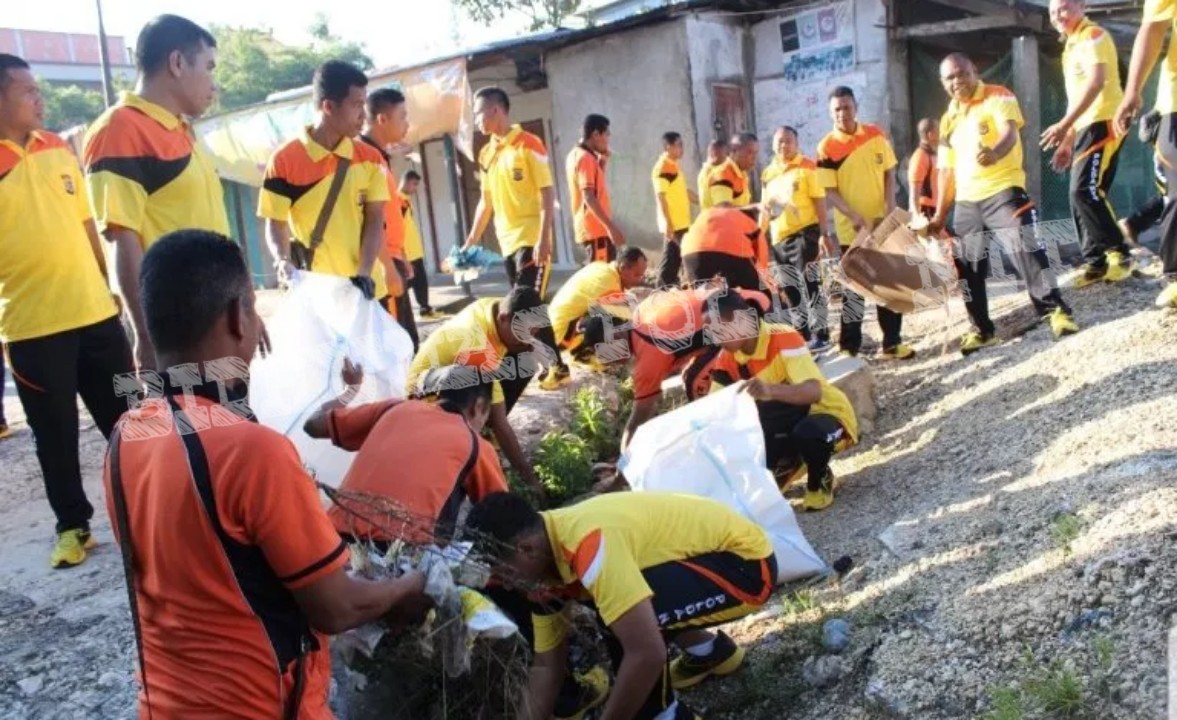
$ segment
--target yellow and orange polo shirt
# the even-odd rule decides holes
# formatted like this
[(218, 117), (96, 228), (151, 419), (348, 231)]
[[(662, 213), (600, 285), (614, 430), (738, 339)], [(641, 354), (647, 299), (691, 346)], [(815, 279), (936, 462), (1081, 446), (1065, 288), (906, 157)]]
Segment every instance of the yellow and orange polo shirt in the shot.
[(493, 210), (495, 232), (503, 255), (508, 256), (523, 248), (537, 246), (541, 239), (542, 190), (553, 186), (547, 151), (541, 139), (516, 125), (502, 138), (493, 136), (479, 154), (483, 199)]
[(492, 404), (504, 403), (504, 396), (500, 383), (495, 378), (508, 351), (498, 334), (496, 312), (500, 298), (484, 298), (474, 302), (455, 316), (444, 323), (424, 340), (410, 365), (405, 391), (410, 395), (419, 390), (419, 385), (431, 369), (454, 365), (461, 365), (479, 369), (484, 382), (489, 380), (493, 381)]
[(566, 160), (566, 170), (571, 199), (576, 242), (587, 243), (597, 239), (608, 237), (609, 233), (603, 221), (590, 210), (584, 198), (587, 191), (593, 191), (601, 208), (606, 215), (611, 214), (611, 203), (604, 169), (596, 153), (582, 145), (578, 145), (571, 150)]
[(699, 202), (700, 210), (704, 210), (710, 208), (713, 204), (711, 200), (709, 189), (709, 181), (711, 172), (717, 167), (706, 160), (702, 166), (696, 180), (698, 198)]
[[(664, 563), (689, 562), (692, 558), (714, 553), (729, 553), (746, 560), (765, 560), (774, 554), (772, 544), (764, 530), (725, 505), (703, 497), (670, 493), (616, 493), (597, 496), (572, 506), (541, 513), (560, 581), (564, 584), (563, 596), (592, 601), (606, 626), (610, 626), (635, 606), (653, 596), (653, 592), (641, 571)], [(553, 613), (534, 615), (535, 653), (549, 652), (560, 646), (571, 625), (567, 608)], [(747, 614), (747, 606), (732, 608), (732, 617)], [(761, 604), (766, 600), (772, 584), (768, 579)]]
[(424, 247), (420, 229), (416, 221), (411, 199), (404, 194), (400, 194), (400, 207), (403, 218), (404, 228), (404, 252), (406, 260), (412, 262), (424, 258)]
[(981, 202), (1008, 188), (1026, 188), (1026, 176), (1023, 165), (1023, 150), (1020, 136), (1016, 134), (1013, 148), (1002, 158), (986, 168), (977, 162), (977, 155), (982, 147), (992, 148), (996, 145), (1007, 124), (1012, 121), (1019, 132), (1025, 123), (1017, 100), (1011, 91), (1001, 86), (979, 83), (971, 99), (963, 103), (953, 99), (941, 120), (940, 129), (941, 146), (937, 160), (939, 168), (952, 170), (954, 174), (957, 202)]
[[(655, 194), (665, 196), (670, 223), (670, 232), (677, 232), (685, 230), (690, 226), (691, 220), (689, 194), (685, 176), (678, 161), (663, 153), (655, 164), (651, 176)], [(659, 211), (657, 217), (659, 230), (663, 233), (667, 233), (666, 220)]]
[(182, 229), (202, 229), (230, 236), (230, 231), (221, 183), (210, 158), (195, 141), (188, 122), (164, 108), (133, 93), (124, 92), (118, 103), (102, 114), (89, 128), (84, 139), (83, 164), (95, 220), (100, 233), (112, 228), (124, 228), (139, 234), (144, 250), (165, 234)]
[(785, 162), (777, 156), (761, 174), (762, 191), (767, 193), (770, 183), (783, 184), (787, 192), (783, 198), (787, 204), (784, 210), (772, 223), (773, 243), (778, 243), (808, 227), (818, 224), (817, 202), (825, 203), (826, 191), (818, 178), (816, 163), (799, 153)]
[(747, 175), (739, 166), (733, 158), (729, 157), (722, 163), (711, 170), (708, 176), (708, 186), (707, 193), (711, 206), (727, 203), (739, 206), (747, 205), (752, 202), (751, 188)]
[(8, 140), (0, 140), (0, 342), (15, 342), (32, 339), (91, 325), (115, 316), (117, 309), (105, 282), (84, 225), (92, 217), (79, 165), (68, 145), (56, 134), (35, 130), (23, 146)]
[(384, 246), (391, 258), (396, 259), (405, 259), (406, 232), (404, 215), (402, 211), (402, 197), (399, 190), (399, 183), (390, 163), (390, 156), (371, 139), (366, 136), (360, 136), (361, 142), (379, 153), (382, 162), (381, 167), (387, 183), (389, 199), (384, 206), (384, 232), (385, 242)]
[(592, 307), (603, 300), (613, 303), (621, 303), (624, 299), (621, 277), (615, 264), (611, 262), (597, 261), (588, 264), (574, 273), (560, 288), (549, 305), (549, 315), (556, 342), (563, 347), (569, 348), (575, 335), (575, 323), (589, 313)]
[[(311, 236), (327, 197), (339, 158), (350, 158), (350, 164), (338, 198), (323, 234), (323, 241), (315, 251), (312, 271), (344, 277), (356, 276), (360, 266), (365, 205), (372, 203), (388, 203), (391, 199), (388, 172), (379, 151), (365, 143), (343, 138), (332, 151), (321, 146), (312, 138), (308, 126), (300, 136), (285, 143), (270, 157), (259, 197), (258, 217), (288, 223), (295, 241), (309, 247)], [(382, 264), (375, 262), (372, 273), (378, 299), (388, 295)]]
[[(819, 142), (817, 162), (819, 180), (826, 189), (836, 189), (853, 210), (869, 221), (876, 221), (885, 217), (887, 204), (885, 174), (898, 165), (893, 149), (884, 132), (878, 126), (860, 122), (853, 134), (846, 134), (835, 128)], [(835, 224), (840, 244), (847, 247), (856, 239), (856, 233), (850, 220), (839, 211), (835, 210)]]
[(821, 400), (810, 407), (810, 413), (830, 415), (840, 423), (853, 443), (858, 441), (858, 423), (853, 407), (845, 394), (826, 379), (811, 356), (803, 337), (790, 326), (766, 323), (762, 319), (756, 348), (749, 354), (739, 351), (722, 350), (714, 363), (711, 377), (713, 391), (733, 382), (757, 378), (769, 384), (798, 384), (815, 379), (821, 386)]
[(1094, 69), (1101, 65), (1105, 68), (1104, 84), (1095, 100), (1076, 121), (1074, 127), (1078, 132), (1094, 123), (1110, 121), (1114, 116), (1123, 97), (1117, 51), (1113, 38), (1107, 31), (1085, 17), (1067, 37), (1062, 56), (1064, 80), (1069, 105), (1074, 105), (1083, 97)]
[(1157, 91), (1155, 109), (1162, 114), (1171, 114), (1177, 111), (1177, 42), (1172, 41), (1177, 35), (1177, 0), (1145, 0), (1142, 23), (1146, 25), (1163, 22), (1170, 22), (1170, 40), (1167, 51), (1160, 63), (1161, 68)]

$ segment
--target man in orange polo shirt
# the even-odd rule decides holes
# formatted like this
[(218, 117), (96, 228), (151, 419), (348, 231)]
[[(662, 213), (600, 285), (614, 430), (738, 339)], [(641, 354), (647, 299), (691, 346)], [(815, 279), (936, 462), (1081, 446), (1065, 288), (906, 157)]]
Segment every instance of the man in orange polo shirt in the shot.
[(388, 187), (390, 200), (384, 205), (384, 230), (385, 240), (380, 259), (384, 266), (389, 292), (388, 306), (399, 323), (409, 335), (415, 351), (419, 345), (419, 337), (406, 286), (412, 271), (406, 255), (407, 229), (403, 206), (406, 199), (401, 196), (396, 175), (392, 167), (389, 149), (403, 142), (409, 128), (407, 109), (404, 94), (393, 88), (381, 88), (370, 93), (367, 97), (365, 127), (359, 139), (379, 153), (383, 162), (382, 167)]
[[(352, 139), (359, 135), (365, 121), (368, 77), (355, 66), (343, 61), (328, 61), (314, 71), (313, 100), (320, 114), (316, 123), (277, 149), (269, 159), (259, 200), (258, 215), (266, 220), (266, 235), (280, 277), (287, 275), (292, 265), (311, 271), (349, 278), (366, 298), (382, 300), (389, 295), (383, 267), (377, 262), (385, 241), (384, 208), (391, 199), (384, 161), (377, 149)], [(327, 209), (331, 190), (341, 169), (343, 173), (334, 205)]]
[[(348, 513), (346, 507), (333, 506), (328, 513), (339, 533), (386, 543), (402, 539), (422, 544), (448, 541), (452, 536), (464, 501), (478, 502), (491, 493), (509, 489), (495, 449), (479, 435), (490, 416), (492, 405), (492, 385), (481, 381), (475, 368), (457, 365), (431, 369), (423, 382), (425, 391), (437, 395), (438, 403), (415, 400), (386, 400), (349, 407), (363, 379), (362, 368), (345, 361), (342, 376), (346, 389), (341, 396), (324, 404), (306, 423), (304, 429), (311, 438), (328, 438), (338, 447), (357, 453), (339, 488), (343, 491), (382, 497), (394, 502), (404, 513), (395, 527), (385, 527)], [(398, 469), (395, 475), (387, 471), (392, 465)]]
[(221, 183), (209, 158), (194, 141), (189, 120), (205, 113), (215, 98), (216, 41), (210, 33), (189, 20), (173, 15), (161, 15), (148, 22), (135, 42), (135, 60), (140, 79), (135, 91), (123, 93), (118, 103), (93, 122), (86, 132), (82, 159), (97, 228), (112, 245), (113, 274), (132, 333), (136, 362), (140, 368), (155, 368), (154, 352), (144, 323), (138, 295), (139, 270), (144, 252), (162, 235), (178, 229), (198, 228), (228, 235), (229, 227)]
[(908, 164), (909, 202), (910, 213), (913, 218), (922, 217), (930, 219), (935, 216), (937, 193), (937, 151), (939, 144), (939, 132), (938, 121), (932, 118), (922, 118), (918, 124), (919, 145), (913, 153)]
[(156, 392), (124, 415), (111, 438), (105, 468), (107, 508), (121, 548), (140, 662), (140, 716), (160, 718), (241, 717), (329, 720), (330, 659), (326, 635), (379, 620), (411, 622), (427, 608), (423, 574), (412, 572), (395, 579), (374, 582), (351, 577), (346, 571), (348, 551), (321, 506), (318, 492), (289, 439), (255, 421), (248, 405), (248, 367), (256, 349), (261, 327), (250, 276), (238, 246), (218, 234), (195, 230), (175, 232), (157, 242), (143, 257), (141, 286), (144, 316), (163, 372), (146, 384)]
[(692, 224), (682, 242), (682, 259), (687, 279), (693, 282), (704, 281), (719, 277), (723, 278), (729, 286), (749, 290), (760, 290), (764, 284), (759, 268), (767, 266), (767, 248), (760, 212), (757, 208), (722, 205), (703, 211)]
[(576, 240), (585, 250), (585, 264), (598, 261), (614, 261), (618, 248), (625, 244), (624, 236), (613, 220), (605, 169), (605, 160), (609, 153), (610, 121), (602, 115), (590, 114), (584, 120), (580, 142), (570, 152), (566, 161), (566, 171), (570, 193)]

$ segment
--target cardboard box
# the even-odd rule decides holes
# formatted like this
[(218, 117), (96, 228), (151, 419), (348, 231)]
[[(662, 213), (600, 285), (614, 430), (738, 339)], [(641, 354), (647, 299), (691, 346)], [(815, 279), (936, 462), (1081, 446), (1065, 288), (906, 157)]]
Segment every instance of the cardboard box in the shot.
[(956, 286), (957, 278), (954, 266), (938, 241), (922, 239), (909, 227), (910, 217), (906, 211), (897, 208), (871, 231), (864, 230), (844, 254), (840, 265), (843, 277), (839, 279), (856, 292), (877, 304), (902, 314), (909, 314), (930, 309), (944, 309)]

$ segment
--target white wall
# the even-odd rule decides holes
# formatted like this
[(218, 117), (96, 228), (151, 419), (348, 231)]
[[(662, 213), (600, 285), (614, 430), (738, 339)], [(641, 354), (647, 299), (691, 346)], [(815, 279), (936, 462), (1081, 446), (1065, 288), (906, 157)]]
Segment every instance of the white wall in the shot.
[(886, 9), (883, 0), (853, 0), (856, 63), (852, 71), (846, 74), (800, 85), (787, 82), (783, 77), (784, 61), (780, 36), (780, 20), (806, 6), (799, 6), (755, 24), (752, 29), (755, 52), (755, 113), (758, 132), (767, 138), (778, 125), (789, 124), (798, 127), (803, 153), (813, 156), (818, 141), (833, 127), (828, 112), (828, 93), (835, 85), (849, 85), (854, 90), (859, 102), (859, 116), (862, 121), (879, 125), (890, 133), (888, 99)]
[[(571, 228), (564, 164), (566, 156), (578, 141), (583, 120), (588, 113), (601, 113), (611, 119), (611, 157), (606, 169), (614, 213), (628, 241), (652, 250), (661, 246), (656, 224), (655, 200), (650, 180), (651, 169), (662, 150), (661, 135), (668, 130), (680, 131), (686, 140), (689, 154), (696, 132), (687, 57), (687, 40), (683, 21), (672, 21), (599, 38), (549, 53), (545, 62), (552, 93), (554, 144), (558, 165), (563, 224)], [(688, 155), (685, 168), (693, 186), (694, 174), (698, 169), (697, 158)]]
[[(751, 88), (747, 87), (747, 79), (744, 60), (746, 32), (734, 20), (714, 16), (694, 15), (686, 19), (686, 30), (689, 46), (689, 57), (693, 110), (698, 132), (694, 158), (688, 154), (693, 170), (692, 178), (698, 172), (708, 144), (714, 137), (714, 115), (712, 89), (713, 83), (725, 83), (743, 86), (746, 100), (750, 101)], [(754, 118), (749, 116), (749, 122), (754, 123)]]

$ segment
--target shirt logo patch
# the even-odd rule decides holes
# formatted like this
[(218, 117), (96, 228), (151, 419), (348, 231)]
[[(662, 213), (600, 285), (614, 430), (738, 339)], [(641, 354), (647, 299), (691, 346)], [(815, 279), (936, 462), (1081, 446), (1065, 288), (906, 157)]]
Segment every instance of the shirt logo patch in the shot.
[(358, 195), (358, 205), (362, 205), (366, 204), (367, 199), (367, 195), (366, 191), (361, 191)]
[(989, 126), (985, 121), (980, 122), (978, 127), (978, 131), (980, 135), (987, 135), (989, 132)]
[(64, 189), (67, 194), (71, 195), (75, 195), (75, 189), (72, 177), (67, 174), (63, 174), (61, 177), (63, 184)]
[(513, 168), (512, 172), (512, 176), (515, 181), (522, 181), (524, 178), (524, 174), (522, 168)]
[(884, 163), (884, 154), (880, 152), (876, 154), (876, 163), (880, 165)]

